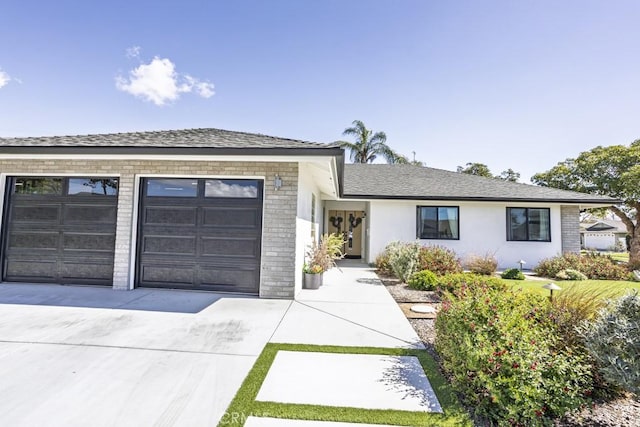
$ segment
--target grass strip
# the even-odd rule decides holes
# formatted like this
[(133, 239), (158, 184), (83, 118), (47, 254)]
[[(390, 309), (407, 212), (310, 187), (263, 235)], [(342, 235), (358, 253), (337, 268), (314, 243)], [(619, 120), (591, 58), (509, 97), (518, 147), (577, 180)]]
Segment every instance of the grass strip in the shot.
[[(472, 424), (467, 413), (460, 404), (454, 392), (439, 371), (436, 362), (425, 350), (367, 347), (321, 346), (316, 345), (268, 343), (263, 350), (218, 424), (219, 427), (242, 427), (249, 416), (307, 420), (379, 424), (392, 424), (402, 426), (471, 426)], [(352, 354), (367, 354), (393, 356), (415, 356), (420, 362), (443, 409), (444, 413), (430, 413), (407, 411), (370, 409), (255, 401), (256, 397), (277, 354), (280, 350), (287, 351)]]

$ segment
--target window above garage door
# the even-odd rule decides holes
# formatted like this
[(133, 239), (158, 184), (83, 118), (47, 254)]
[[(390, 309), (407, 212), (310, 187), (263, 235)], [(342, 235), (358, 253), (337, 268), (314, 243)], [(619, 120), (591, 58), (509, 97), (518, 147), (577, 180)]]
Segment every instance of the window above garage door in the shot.
[(67, 178), (57, 177), (18, 177), (14, 179), (13, 192), (20, 195), (49, 195), (53, 196), (58, 195), (86, 195), (117, 196), (118, 190), (118, 178), (85, 178), (71, 177)]

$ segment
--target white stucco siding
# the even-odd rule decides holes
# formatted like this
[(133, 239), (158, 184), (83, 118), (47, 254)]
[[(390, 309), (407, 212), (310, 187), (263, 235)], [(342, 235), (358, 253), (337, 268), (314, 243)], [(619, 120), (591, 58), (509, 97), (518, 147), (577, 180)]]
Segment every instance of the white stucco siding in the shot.
[(614, 249), (616, 245), (616, 235), (611, 232), (584, 232), (584, 247), (587, 249), (610, 250)]
[[(313, 177), (304, 167), (300, 167), (298, 178), (298, 196), (297, 207), (296, 230), (296, 246), (295, 269), (295, 285), (296, 293), (302, 288), (302, 270), (305, 259), (305, 254), (312, 241), (312, 227), (315, 228), (315, 236), (317, 237), (320, 230), (320, 225), (323, 220), (322, 213), (322, 206), (320, 198), (320, 191), (318, 187), (315, 183)], [(312, 222), (312, 205), (313, 195), (315, 195), (315, 222)]]
[[(440, 245), (455, 251), (463, 260), (473, 254), (479, 255), (494, 254), (498, 260), (500, 268), (517, 267), (520, 259), (527, 261), (526, 268), (532, 268), (542, 259), (561, 253), (560, 216), (560, 206), (528, 203), (478, 202), (443, 202), (439, 203), (419, 201), (371, 201), (369, 217), (370, 235), (370, 261), (374, 260), (377, 255), (382, 252), (387, 244), (393, 241), (416, 241), (416, 206), (459, 206), (460, 240), (420, 239), (423, 245)], [(527, 207), (550, 208), (551, 242), (521, 242), (507, 241), (506, 230), (506, 207)]]

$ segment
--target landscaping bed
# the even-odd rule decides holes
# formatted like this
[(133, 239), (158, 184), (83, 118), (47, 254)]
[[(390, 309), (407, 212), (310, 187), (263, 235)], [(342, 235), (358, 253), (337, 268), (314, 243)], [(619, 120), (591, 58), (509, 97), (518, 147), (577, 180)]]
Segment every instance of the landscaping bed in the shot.
[[(569, 426), (610, 427), (634, 425), (640, 418), (640, 403), (630, 397), (621, 397), (612, 401), (595, 401), (592, 407), (575, 412), (555, 421), (555, 426)], [(379, 274), (382, 282), (391, 295), (400, 306), (407, 305), (414, 305), (411, 303), (430, 303), (437, 307), (441, 301), (435, 292), (415, 290), (391, 276), (383, 274)], [(407, 316), (410, 323), (430, 354), (439, 362), (439, 358), (435, 348), (436, 333), (435, 326), (435, 319), (418, 319)], [(540, 288), (540, 281), (536, 281), (528, 288), (524, 287), (527, 291), (538, 292), (548, 292)], [(486, 421), (476, 419), (475, 424), (479, 426), (488, 425)], [(516, 288), (519, 281), (508, 281)], [(469, 407), (470, 416), (474, 416)], [(610, 282), (605, 284), (611, 286)]]

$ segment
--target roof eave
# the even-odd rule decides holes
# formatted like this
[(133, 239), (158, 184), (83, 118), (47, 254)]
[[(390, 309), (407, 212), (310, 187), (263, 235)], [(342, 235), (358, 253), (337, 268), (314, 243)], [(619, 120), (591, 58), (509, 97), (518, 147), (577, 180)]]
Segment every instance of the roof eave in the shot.
[(439, 200), (454, 201), (475, 201), (498, 202), (531, 202), (558, 203), (587, 205), (594, 205), (607, 206), (621, 203), (621, 201), (616, 199), (578, 199), (548, 198), (517, 198), (499, 197), (445, 196), (423, 196), (385, 195), (364, 195), (344, 194), (341, 198), (348, 199), (363, 199), (386, 200), (424, 200), (435, 201)]
[(45, 155), (49, 154), (64, 155), (152, 155), (241, 155), (251, 156), (272, 155), (293, 156), (297, 155), (320, 156), (344, 156), (344, 150), (338, 147), (294, 147), (290, 148), (278, 147), (251, 147), (247, 148), (237, 147), (232, 148), (228, 147), (151, 147), (129, 146), (0, 146), (0, 154), (34, 154)]

